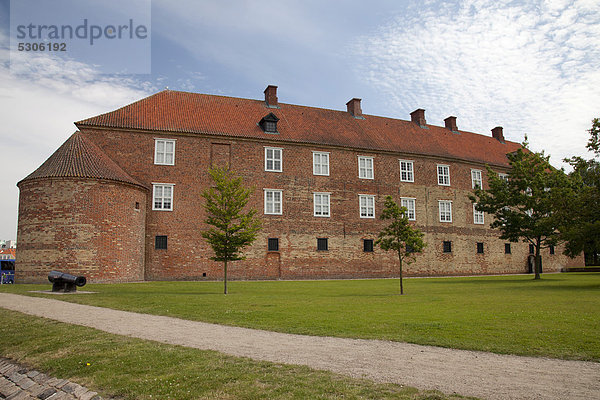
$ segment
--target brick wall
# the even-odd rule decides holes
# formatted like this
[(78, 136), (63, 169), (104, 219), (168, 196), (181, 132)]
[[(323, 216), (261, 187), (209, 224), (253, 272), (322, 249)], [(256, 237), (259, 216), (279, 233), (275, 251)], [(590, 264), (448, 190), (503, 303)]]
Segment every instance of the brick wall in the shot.
[[(154, 183), (174, 183), (174, 211), (152, 211), (151, 195), (146, 199), (145, 279), (154, 280), (218, 279), (222, 277), (222, 265), (209, 260), (212, 251), (200, 234), (205, 228), (201, 191), (211, 183), (207, 171), (211, 164), (228, 165), (255, 188), (251, 203), (263, 220), (263, 229), (258, 239), (246, 252), (247, 260), (233, 263), (230, 267), (229, 277), (240, 279), (387, 277), (397, 276), (397, 260), (394, 255), (377, 249), (372, 253), (363, 252), (363, 239), (375, 239), (383, 225), (379, 218), (386, 195), (390, 194), (399, 202), (401, 197), (416, 198), (416, 225), (426, 233), (427, 248), (414, 264), (405, 267), (406, 275), (451, 275), (525, 272), (529, 246), (524, 243), (512, 243), (510, 255), (504, 253), (504, 241), (498, 240), (498, 233), (489, 229), (490, 216), (486, 215), (485, 225), (473, 224), (473, 207), (467, 196), (471, 191), (471, 168), (482, 170), (484, 185), (487, 179), (484, 166), (463, 162), (402, 154), (386, 154), (342, 148), (327, 148), (318, 146), (186, 135), (171, 135), (154, 132), (132, 132), (85, 129), (84, 133), (134, 178), (150, 187)], [(154, 138), (176, 138), (175, 166), (154, 165)], [(283, 190), (283, 215), (264, 215), (263, 188)], [(264, 146), (283, 148), (283, 172), (264, 172)], [(331, 192), (331, 218), (313, 216), (313, 192)], [(314, 176), (312, 169), (312, 151), (330, 152), (330, 176)], [(358, 194), (375, 195), (375, 219), (360, 218)], [(544, 271), (556, 271), (569, 262), (558, 247), (552, 257), (544, 250)], [(358, 156), (374, 157), (374, 180), (358, 179)], [(400, 182), (399, 159), (414, 160), (415, 183)], [(439, 222), (438, 200), (452, 200), (452, 223)], [(450, 187), (437, 185), (436, 164), (450, 165)], [(167, 235), (169, 248), (160, 251), (154, 248), (156, 235)], [(268, 237), (279, 239), (279, 252), (267, 252)], [(317, 238), (329, 238), (329, 251), (317, 251)], [(452, 253), (442, 253), (442, 241), (452, 241)], [(476, 254), (476, 242), (484, 242), (484, 254)]]
[(146, 205), (146, 192), (140, 188), (115, 182), (83, 179), (56, 178), (21, 182), (20, 189), (18, 231), (19, 244), (16, 261), (16, 281), (20, 283), (47, 283), (47, 273), (52, 270), (67, 271), (73, 274), (86, 276), (89, 282), (105, 282), (138, 281), (144, 279), (144, 248)]

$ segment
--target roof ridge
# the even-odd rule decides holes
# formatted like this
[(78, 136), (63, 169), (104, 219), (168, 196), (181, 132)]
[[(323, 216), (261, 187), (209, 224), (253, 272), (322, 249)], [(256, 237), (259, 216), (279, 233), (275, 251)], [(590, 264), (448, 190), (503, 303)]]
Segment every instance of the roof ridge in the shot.
[[(264, 103), (264, 100), (241, 97), (237, 97), (217, 94), (201, 93), (182, 90), (175, 90), (166, 88), (149, 96), (114, 110), (91, 118), (90, 119), (98, 117), (115, 112), (139, 102), (150, 99), (152, 97), (164, 92), (179, 93), (189, 95), (211, 97), (215, 97), (234, 100), (243, 100)], [(314, 110), (318, 110), (330, 112), (338, 112), (344, 114), (348, 112), (342, 109), (337, 109), (290, 103), (278, 102), (279, 106), (283, 105), (286, 106), (304, 108)], [(370, 114), (362, 113), (362, 117), (369, 117), (385, 119), (392, 121), (399, 121), (408, 123), (412, 123), (410, 119), (405, 119), (389, 116)], [(467, 133), (480, 136), (489, 137), (480, 133), (458, 129), (452, 133), (458, 132), (461, 133)], [(444, 129), (448, 129), (444, 126), (427, 123), (424, 126)], [(86, 121), (87, 119), (76, 122), (76, 124)], [(517, 143), (519, 142), (507, 141), (513, 143)], [(492, 139), (494, 137), (488, 136)]]
[[(404, 154), (417, 154), (438, 156), (487, 164), (508, 166), (506, 154), (522, 145), (509, 141), (502, 143), (488, 135), (461, 130), (455, 133), (444, 126), (427, 124), (425, 129), (410, 120), (367, 114), (363, 114), (364, 119), (358, 120), (346, 111), (278, 102), (278, 108), (269, 108), (263, 100), (171, 90), (167, 89), (110, 112), (76, 122), (79, 129), (100, 128), (167, 132), (171, 134), (202, 134), (294, 143), (319, 144), (326, 146), (337, 146), (370, 151), (389, 151)], [(265, 133), (257, 123), (270, 111), (285, 122), (279, 122), (278, 135)]]

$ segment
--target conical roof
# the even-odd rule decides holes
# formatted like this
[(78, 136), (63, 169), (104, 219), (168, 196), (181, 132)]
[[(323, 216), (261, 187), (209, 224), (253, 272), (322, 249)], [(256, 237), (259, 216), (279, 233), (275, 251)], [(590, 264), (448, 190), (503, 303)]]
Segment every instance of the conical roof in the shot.
[(25, 181), (47, 178), (67, 177), (104, 179), (127, 183), (143, 187), (145, 187), (129, 175), (124, 171), (97, 146), (85, 137), (80, 131), (77, 131), (68, 139), (37, 169), (21, 181), (18, 185)]

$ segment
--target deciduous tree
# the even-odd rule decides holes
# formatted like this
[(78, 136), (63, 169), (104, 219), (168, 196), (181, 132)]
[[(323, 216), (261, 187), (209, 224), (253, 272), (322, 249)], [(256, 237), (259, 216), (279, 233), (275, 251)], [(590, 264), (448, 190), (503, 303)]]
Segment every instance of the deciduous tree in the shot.
[(244, 187), (241, 179), (228, 170), (217, 168), (208, 170), (216, 186), (204, 190), (202, 196), (206, 201), (204, 205), (207, 215), (205, 222), (212, 227), (206, 231), (202, 232), (202, 236), (206, 239), (213, 249), (214, 256), (210, 259), (223, 262), (224, 276), (224, 293), (227, 294), (227, 270), (228, 262), (245, 259), (242, 253), (243, 248), (251, 244), (255, 239), (261, 227), (261, 221), (256, 218), (257, 211), (253, 209), (244, 211), (253, 190)]
[(391, 250), (396, 251), (399, 259), (400, 283), (400, 293), (403, 294), (403, 263), (409, 264), (416, 259), (416, 255), (422, 251), (426, 245), (423, 239), (423, 234), (419, 229), (412, 226), (409, 221), (406, 207), (401, 207), (395, 202), (391, 196), (387, 196), (385, 200), (384, 207), (380, 217), (383, 220), (391, 220), (390, 224), (379, 233), (378, 238), (375, 243), (381, 247), (385, 251)]
[(562, 238), (566, 241), (565, 254), (574, 257), (583, 251), (591, 262), (595, 264), (598, 262), (598, 255), (600, 251), (600, 119), (596, 118), (592, 122), (592, 127), (589, 131), (591, 135), (586, 148), (595, 153), (595, 158), (587, 160), (581, 157), (574, 157), (564, 160), (573, 166), (573, 171), (569, 174), (575, 188), (571, 195), (562, 199), (562, 203), (557, 204), (556, 212), (563, 217), (562, 226)]
[(493, 215), (494, 219), (490, 226), (501, 231), (501, 238), (513, 242), (522, 240), (533, 245), (535, 249), (535, 279), (540, 279), (541, 258), (540, 253), (541, 248), (557, 245), (560, 240), (560, 220), (554, 211), (558, 200), (572, 190), (569, 179), (564, 172), (553, 167), (549, 162), (549, 157), (541, 153), (533, 152), (527, 149), (527, 142), (524, 142), (522, 148), (513, 153), (508, 154), (510, 168), (506, 178), (501, 177), (487, 166), (489, 189), (476, 188), (473, 195), (469, 196), (476, 209)]

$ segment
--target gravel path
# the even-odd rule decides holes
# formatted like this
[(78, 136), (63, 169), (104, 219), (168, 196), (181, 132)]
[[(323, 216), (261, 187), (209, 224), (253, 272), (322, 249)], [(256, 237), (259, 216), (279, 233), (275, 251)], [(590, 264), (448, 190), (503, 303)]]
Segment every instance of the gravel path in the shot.
[(306, 365), (313, 368), (327, 370), (355, 377), (406, 385), (424, 389), (436, 389), (446, 393), (456, 393), (488, 399), (600, 399), (600, 363), (525, 357), (459, 350), (384, 341), (305, 336), (225, 326), (75, 304), (56, 300), (0, 293), (0, 307), (68, 323), (87, 326), (111, 333), (201, 349), (214, 350), (228, 354), (281, 363)]

